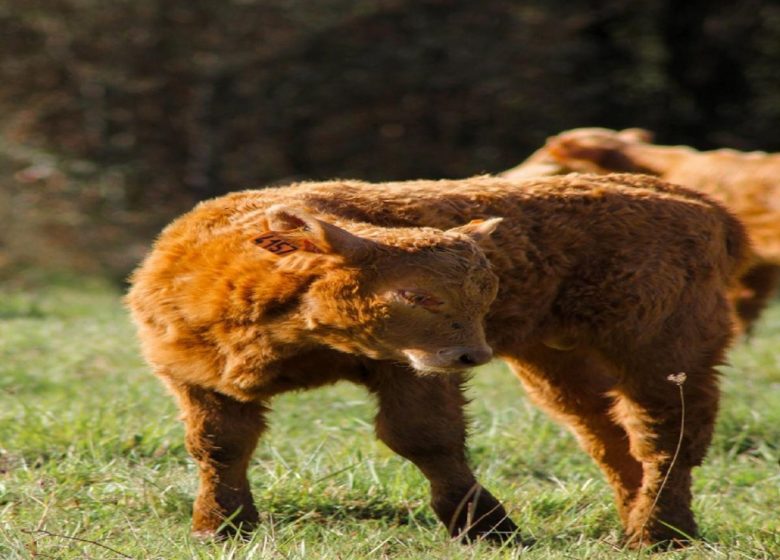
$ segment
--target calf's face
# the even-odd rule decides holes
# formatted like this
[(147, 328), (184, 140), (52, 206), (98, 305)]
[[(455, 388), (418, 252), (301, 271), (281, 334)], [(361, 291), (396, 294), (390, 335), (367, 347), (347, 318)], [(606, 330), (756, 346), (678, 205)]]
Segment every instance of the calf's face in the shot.
[(395, 359), (403, 359), (419, 371), (440, 372), (466, 368), (486, 363), (492, 358), (492, 350), (486, 342), (483, 321), (497, 292), (497, 279), (490, 269), (486, 259), (479, 254), (467, 255), (459, 254), (457, 249), (451, 248), (439, 255), (417, 254), (406, 266), (400, 267), (383, 277), (376, 289), (379, 301), (386, 309), (379, 331), (382, 342), (394, 355)]
[(474, 222), (448, 231), (425, 228), (378, 228), (366, 225), (358, 236), (296, 209), (274, 207), (269, 212), (271, 225), (275, 230), (296, 225), (298, 230), (305, 229), (308, 240), (325, 252), (339, 257), (308, 288), (298, 315), (305, 322), (310, 337), (337, 350), (381, 360), (404, 361), (418, 371), (445, 373), (484, 364), (492, 358), (492, 350), (486, 342), (483, 321), (497, 293), (498, 280), (480, 246), (498, 225), (500, 218)]

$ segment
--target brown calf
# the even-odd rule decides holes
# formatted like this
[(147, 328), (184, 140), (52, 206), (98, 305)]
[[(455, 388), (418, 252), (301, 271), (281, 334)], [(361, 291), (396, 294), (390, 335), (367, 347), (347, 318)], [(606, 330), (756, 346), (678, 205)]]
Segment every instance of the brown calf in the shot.
[(752, 264), (747, 267), (733, 296), (736, 309), (745, 330), (749, 330), (780, 284), (780, 155), (761, 152), (744, 153), (728, 149), (701, 152), (686, 146), (663, 146), (651, 144), (653, 134), (642, 129), (612, 130), (600, 128), (583, 128), (564, 132), (548, 139), (547, 144), (520, 165), (502, 174), (508, 178), (561, 174), (572, 172), (597, 173), (625, 172), (653, 174), (665, 180), (705, 192), (724, 204), (741, 219), (746, 226), (755, 252)]
[[(414, 462), (431, 482), (433, 509), (455, 536), (504, 538), (516, 528), (497, 501), (477, 484), (465, 458), (463, 369), (488, 361), (493, 352), (508, 362), (535, 401), (571, 428), (614, 487), (619, 511), (631, 544), (684, 538), (697, 532), (690, 506), (691, 469), (702, 461), (711, 438), (718, 402), (718, 379), (714, 367), (721, 362), (732, 331), (726, 291), (747, 250), (743, 229), (725, 210), (702, 195), (641, 175), (572, 176), (520, 181), (483, 177), (461, 180), (373, 184), (350, 182), (305, 183), (282, 188), (242, 192), (205, 202), (167, 228), (135, 275), (128, 299), (147, 360), (178, 398), (187, 428), (187, 446), (200, 468), (200, 488), (194, 507), (194, 531), (213, 534), (238, 509), (233, 522), (250, 526), (258, 520), (245, 471), (265, 422), (266, 405), (274, 394), (346, 379), (366, 386), (378, 398), (377, 435), (395, 451)], [(677, 387), (666, 377), (685, 371), (686, 430), (680, 435), (681, 410)], [(679, 436), (683, 444), (673, 470), (669, 469)]]

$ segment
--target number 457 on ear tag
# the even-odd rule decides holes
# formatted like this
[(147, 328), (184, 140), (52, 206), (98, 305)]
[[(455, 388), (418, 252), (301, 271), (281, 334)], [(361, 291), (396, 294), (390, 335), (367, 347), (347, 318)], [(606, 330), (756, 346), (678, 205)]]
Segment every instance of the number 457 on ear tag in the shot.
[(299, 250), (310, 253), (323, 253), (322, 249), (307, 239), (302, 239), (294, 243), (276, 232), (268, 231), (254, 239), (254, 243), (264, 249), (277, 255), (286, 255)]
[(279, 256), (288, 254), (300, 250), (300, 247), (283, 238), (275, 232), (271, 231), (262, 234), (253, 240), (255, 244), (264, 249)]

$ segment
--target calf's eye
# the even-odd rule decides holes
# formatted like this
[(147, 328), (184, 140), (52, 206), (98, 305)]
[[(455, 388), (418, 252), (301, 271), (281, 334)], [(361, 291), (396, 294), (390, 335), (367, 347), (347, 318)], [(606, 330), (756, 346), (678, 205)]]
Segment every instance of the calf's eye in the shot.
[(434, 296), (425, 292), (410, 290), (399, 290), (398, 293), (401, 298), (407, 303), (413, 306), (419, 306), (431, 310), (436, 309), (444, 303)]

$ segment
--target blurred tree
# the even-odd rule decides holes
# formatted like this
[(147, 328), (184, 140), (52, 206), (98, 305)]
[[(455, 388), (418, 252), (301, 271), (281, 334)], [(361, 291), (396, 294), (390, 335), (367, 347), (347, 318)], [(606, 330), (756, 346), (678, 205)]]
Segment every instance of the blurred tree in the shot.
[[(490, 0), (478, 3), (460, 0), (304, 1), (240, 0), (218, 3), (201, 0), (115, 0), (6, 0), (0, 19), (4, 48), (0, 77), (0, 123), (12, 138), (104, 164), (120, 165), (137, 176), (127, 184), (131, 200), (146, 199), (148, 191), (185, 189), (198, 198), (240, 187), (299, 177), (358, 176), (374, 179), (458, 175), (502, 169), (520, 159), (549, 134), (580, 124), (649, 125), (663, 138), (709, 146), (719, 143), (779, 149), (772, 127), (760, 127), (761, 111), (778, 92), (780, 77), (766, 74), (779, 55), (770, 38), (780, 39), (777, 3), (758, 0), (731, 2), (641, 0), (632, 3), (596, 0), (569, 2)], [(750, 83), (760, 73), (761, 83)]]
[[(748, 105), (757, 93), (749, 78), (751, 64), (760, 60), (763, 55), (753, 38), (768, 26), (762, 20), (762, 3), (756, 0), (721, 2), (694, 0), (682, 3), (668, 0), (660, 13), (660, 33), (667, 52), (665, 69), (669, 84), (668, 95), (674, 118), (668, 122), (667, 134), (681, 137), (709, 147), (724, 144), (742, 148), (756, 147), (756, 139), (740, 138), (739, 130), (751, 116)], [(760, 120), (759, 114), (752, 117)]]
[(661, 141), (708, 147), (719, 145), (780, 150), (776, 126), (780, 106), (780, 5), (770, 0), (722, 1), (512, 0), (321, 0), (234, 0), (220, 3), (202, 0), (4, 0), (0, 10), (0, 138), (6, 143), (41, 148), (121, 174), (119, 199), (130, 209), (180, 198), (204, 198), (234, 189), (302, 178), (353, 177), (376, 179), (461, 176), (504, 169), (526, 156), (549, 135), (578, 125), (643, 126), (656, 130)]

